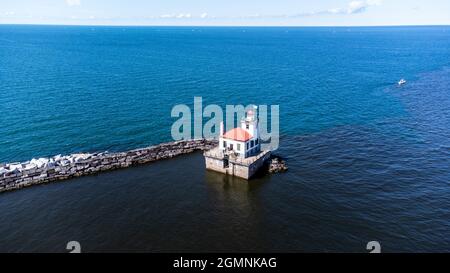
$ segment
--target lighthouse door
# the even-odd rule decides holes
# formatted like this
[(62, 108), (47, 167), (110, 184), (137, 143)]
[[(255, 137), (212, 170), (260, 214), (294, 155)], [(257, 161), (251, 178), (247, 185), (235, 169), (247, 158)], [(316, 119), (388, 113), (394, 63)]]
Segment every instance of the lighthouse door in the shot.
[(223, 159), (223, 168), (228, 168), (229, 166), (229, 159), (228, 155), (225, 155)]

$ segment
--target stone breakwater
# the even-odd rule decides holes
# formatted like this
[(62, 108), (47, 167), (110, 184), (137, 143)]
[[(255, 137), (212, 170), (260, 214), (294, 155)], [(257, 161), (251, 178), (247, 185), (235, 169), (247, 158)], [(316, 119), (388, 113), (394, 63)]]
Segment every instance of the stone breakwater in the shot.
[(179, 155), (191, 153), (198, 150), (205, 151), (217, 146), (218, 142), (214, 140), (199, 139), (201, 140), (178, 141), (176, 142), (165, 143), (150, 147), (123, 152), (115, 153), (101, 152), (103, 153), (83, 153), (64, 156), (58, 155), (51, 158), (43, 158), (35, 159), (25, 162), (5, 164), (0, 164), (0, 192), (2, 192), (19, 189), (24, 187), (68, 179), (116, 169), (124, 168), (132, 166), (171, 158)]
[(275, 156), (272, 156), (270, 161), (269, 164), (268, 172), (271, 173), (279, 173), (286, 172), (288, 169), (286, 162), (279, 157)]

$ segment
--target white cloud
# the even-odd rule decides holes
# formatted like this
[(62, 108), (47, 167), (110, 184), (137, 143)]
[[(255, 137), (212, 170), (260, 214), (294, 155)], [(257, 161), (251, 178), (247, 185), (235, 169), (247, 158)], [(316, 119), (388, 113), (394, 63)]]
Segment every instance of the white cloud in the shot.
[(350, 14), (360, 13), (365, 11), (367, 7), (365, 2), (361, 1), (354, 1), (350, 2), (347, 9), (347, 13)]
[(69, 6), (77, 6), (81, 5), (81, 0), (66, 0), (66, 4)]
[(337, 15), (342, 14), (340, 15), (349, 14), (356, 14), (366, 12), (370, 7), (374, 6), (378, 6), (382, 4), (382, 0), (366, 0), (364, 1), (360, 0), (356, 0), (358, 1), (353, 1), (349, 2), (346, 8), (334, 8), (324, 11), (313, 12), (311, 13), (299, 14), (295, 17), (303, 16), (324, 15)]
[(373, 6), (377, 6), (382, 4), (382, 0), (360, 0), (356, 1), (352, 1), (348, 3), (347, 7), (335, 8), (330, 9), (326, 10), (307, 12), (299, 13), (295, 14), (273, 15), (251, 15), (243, 16), (240, 18), (245, 18), (249, 19), (254, 18), (292, 18), (307, 17), (323, 15), (341, 15), (356, 14), (366, 12), (369, 8)]
[(191, 18), (192, 16), (192, 15), (188, 13), (184, 14), (185, 13), (181, 13), (177, 15), (176, 18), (180, 19), (187, 18)]
[(353, 14), (365, 12), (368, 8), (372, 6), (376, 6), (381, 5), (382, 1), (380, 0), (368, 0), (364, 1), (354, 1), (350, 2), (347, 9), (347, 13), (349, 14)]
[[(378, 6), (382, 4), (382, 0), (355, 0), (348, 3), (346, 7), (332, 8), (327, 10), (323, 10), (293, 14), (251, 14), (240, 16), (230, 16), (218, 17), (212, 16), (207, 13), (203, 13), (199, 15), (193, 15), (189, 13), (169, 14), (164, 14), (159, 16), (159, 18), (166, 19), (194, 19), (198, 18), (203, 19), (257, 19), (272, 18), (276, 19), (291, 18), (296, 18), (317, 16), (336, 15), (350, 15), (362, 13), (366, 12), (370, 8), (374, 6)], [(76, 0), (66, 0), (69, 1), (78, 1)]]
[(328, 13), (333, 14), (338, 14), (342, 12), (342, 9), (338, 8), (333, 8), (335, 9), (331, 9), (327, 11)]
[(164, 14), (159, 16), (159, 18), (166, 19), (187, 19), (200, 18), (204, 19), (206, 18), (210, 18), (207, 13), (204, 13), (198, 16), (193, 15), (190, 13), (180, 13), (178, 14)]
[(172, 14), (164, 14), (159, 17), (161, 18), (173, 18), (176, 16)]

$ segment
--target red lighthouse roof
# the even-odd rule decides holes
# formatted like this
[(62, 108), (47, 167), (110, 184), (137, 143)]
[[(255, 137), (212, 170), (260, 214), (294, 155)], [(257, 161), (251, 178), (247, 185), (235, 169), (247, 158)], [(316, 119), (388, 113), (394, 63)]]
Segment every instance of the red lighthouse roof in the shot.
[(237, 141), (241, 141), (243, 142), (247, 141), (253, 137), (250, 133), (245, 130), (241, 128), (235, 128), (227, 132), (223, 135), (223, 138), (230, 139)]

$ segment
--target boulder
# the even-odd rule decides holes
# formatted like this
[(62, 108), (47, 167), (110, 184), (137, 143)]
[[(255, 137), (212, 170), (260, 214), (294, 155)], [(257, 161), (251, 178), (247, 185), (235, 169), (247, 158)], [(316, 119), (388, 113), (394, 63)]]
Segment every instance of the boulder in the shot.
[(32, 164), (36, 166), (38, 168), (42, 168), (46, 166), (48, 164), (49, 160), (50, 159), (44, 158), (40, 158), (38, 159), (32, 159), (30, 162), (30, 164)]
[(33, 170), (38, 168), (36, 164), (29, 162), (31, 163), (27, 163), (24, 167), (23, 170), (28, 171)]
[(288, 169), (286, 162), (280, 158), (276, 157), (272, 157), (269, 163), (269, 173), (278, 173), (287, 171)]

